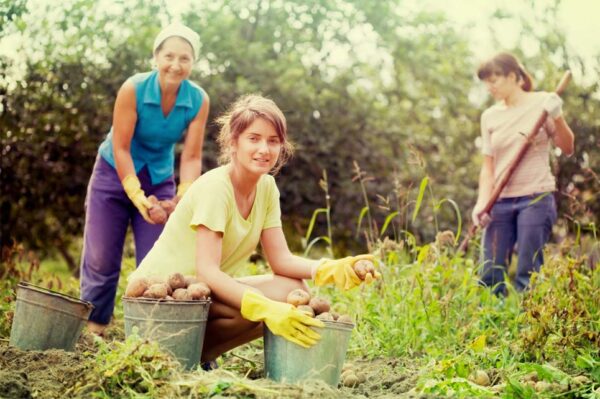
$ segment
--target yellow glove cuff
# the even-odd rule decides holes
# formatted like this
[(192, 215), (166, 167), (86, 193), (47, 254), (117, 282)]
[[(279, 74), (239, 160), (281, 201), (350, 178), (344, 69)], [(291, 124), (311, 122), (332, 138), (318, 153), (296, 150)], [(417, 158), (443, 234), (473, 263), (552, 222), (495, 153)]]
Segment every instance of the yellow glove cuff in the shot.
[(130, 174), (125, 177), (122, 181), (123, 187), (128, 197), (132, 200), (141, 190), (141, 183), (136, 175)]
[(176, 195), (181, 198), (191, 185), (193, 183), (190, 181), (185, 181), (187, 182), (181, 182), (178, 186)]

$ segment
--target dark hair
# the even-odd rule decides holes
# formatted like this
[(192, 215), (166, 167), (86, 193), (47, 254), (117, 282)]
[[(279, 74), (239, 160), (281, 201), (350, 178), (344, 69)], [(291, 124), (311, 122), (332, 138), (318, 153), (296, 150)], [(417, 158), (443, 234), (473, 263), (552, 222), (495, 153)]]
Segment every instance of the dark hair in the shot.
[(258, 118), (262, 118), (270, 123), (274, 127), (282, 145), (278, 160), (272, 172), (276, 174), (293, 154), (293, 144), (287, 139), (287, 126), (285, 116), (274, 101), (259, 95), (252, 94), (240, 97), (237, 101), (232, 104), (229, 110), (225, 114), (218, 118), (217, 123), (220, 127), (219, 135), (217, 139), (220, 149), (219, 161), (221, 164), (229, 162), (232, 159), (229, 150), (230, 145), (239, 138), (240, 134), (245, 130)]
[(512, 71), (521, 82), (521, 88), (527, 92), (532, 91), (533, 87), (533, 81), (530, 74), (526, 71), (524, 67), (515, 56), (509, 53), (499, 53), (489, 60), (480, 65), (477, 71), (477, 75), (480, 80), (484, 80), (493, 75), (497, 75), (508, 76)]

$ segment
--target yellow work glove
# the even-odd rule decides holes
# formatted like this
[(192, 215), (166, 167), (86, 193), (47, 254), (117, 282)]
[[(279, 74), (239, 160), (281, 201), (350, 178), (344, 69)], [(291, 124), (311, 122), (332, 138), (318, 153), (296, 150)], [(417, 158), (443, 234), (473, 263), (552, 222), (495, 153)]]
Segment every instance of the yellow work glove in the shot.
[[(360, 255), (352, 257), (351, 256), (336, 260), (323, 259), (316, 267), (313, 272), (313, 279), (316, 285), (320, 286), (333, 283), (341, 290), (349, 290), (359, 285), (363, 282), (356, 273), (353, 268), (354, 263), (360, 260), (367, 260), (374, 262), (374, 255)], [(369, 283), (375, 279), (380, 277), (379, 273), (375, 272), (375, 276), (367, 272), (364, 282)]]
[(130, 174), (125, 177), (122, 182), (123, 187), (127, 195), (134, 205), (138, 210), (145, 220), (149, 223), (154, 224), (149, 215), (148, 211), (152, 206), (152, 205), (141, 188), (141, 184), (137, 176)]
[(187, 181), (185, 182), (180, 182), (180, 183), (177, 188), (177, 191), (176, 196), (180, 198), (181, 198), (191, 185), (192, 183), (191, 181)]
[(251, 321), (263, 321), (273, 334), (281, 336), (290, 341), (303, 347), (307, 348), (313, 345), (320, 339), (320, 335), (310, 328), (310, 326), (319, 327), (325, 327), (322, 321), (315, 319), (300, 311), (290, 304), (276, 301), (269, 299), (265, 296), (251, 290), (246, 290), (243, 295), (241, 307), (241, 313), (244, 318)]

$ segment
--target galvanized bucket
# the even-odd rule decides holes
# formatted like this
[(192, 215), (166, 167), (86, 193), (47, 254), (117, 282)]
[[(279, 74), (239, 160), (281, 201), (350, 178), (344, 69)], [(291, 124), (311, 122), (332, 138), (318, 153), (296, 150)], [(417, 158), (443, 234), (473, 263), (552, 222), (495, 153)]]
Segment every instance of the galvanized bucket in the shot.
[(267, 378), (280, 382), (295, 383), (302, 380), (311, 379), (317, 379), (322, 380), (332, 386), (337, 387), (339, 382), (342, 369), (345, 359), (350, 336), (354, 325), (329, 321), (323, 321), (325, 328), (314, 328), (321, 335), (321, 339), (313, 346), (309, 348), (302, 347), (274, 334), (265, 326), (264, 331), (264, 347), (265, 369)]
[(61, 349), (72, 352), (83, 328), (94, 306), (89, 302), (24, 282), (20, 282), (17, 287), (16, 307), (10, 337), (9, 345), (25, 350), (44, 350), (52, 348)]
[(200, 362), (210, 303), (210, 300), (179, 301), (153, 300), (141, 298), (127, 298), (122, 299), (124, 309), (125, 329), (126, 338), (132, 334), (133, 327), (138, 327), (138, 335), (158, 342), (161, 347), (172, 353), (181, 364), (188, 369), (194, 369)]

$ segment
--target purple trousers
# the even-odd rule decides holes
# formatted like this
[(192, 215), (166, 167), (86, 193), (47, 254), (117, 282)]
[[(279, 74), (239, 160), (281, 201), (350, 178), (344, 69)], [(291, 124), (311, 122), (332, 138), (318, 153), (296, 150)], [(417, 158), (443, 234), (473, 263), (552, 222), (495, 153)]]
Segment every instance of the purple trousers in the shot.
[[(135, 242), (136, 264), (137, 266), (149, 251), (163, 230), (164, 225), (154, 225), (147, 223), (125, 193), (115, 169), (100, 156), (98, 156), (90, 179), (85, 203), (86, 215), (84, 233), (84, 242), (81, 263), (80, 297), (84, 300), (91, 302), (95, 307), (88, 319), (100, 324), (108, 324), (112, 316), (122, 260), (124, 243), (128, 227), (131, 222)], [(147, 196), (154, 195), (160, 200), (172, 198), (175, 194), (175, 184), (173, 176), (163, 182), (152, 185), (147, 168), (143, 168), (138, 175), (142, 188)]]

